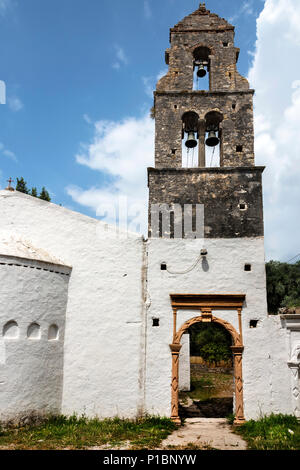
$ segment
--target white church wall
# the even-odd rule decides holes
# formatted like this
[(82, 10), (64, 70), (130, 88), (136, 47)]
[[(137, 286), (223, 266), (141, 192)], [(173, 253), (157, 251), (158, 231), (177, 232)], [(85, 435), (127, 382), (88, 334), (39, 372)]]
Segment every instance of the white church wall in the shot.
[[(173, 317), (170, 299), (170, 293), (225, 294), (245, 293), (246, 301), (242, 314), (243, 334), (245, 349), (243, 357), (245, 419), (257, 418), (261, 413), (280, 412), (292, 412), (290, 370), (287, 364), (290, 355), (289, 336), (280, 317), (268, 317), (266, 300), (264, 247), (263, 238), (186, 240), (151, 239), (145, 243), (137, 234), (119, 238), (103, 223), (63, 208), (17, 192), (0, 191), (0, 253), (13, 258), (13, 251), (5, 252), (4, 236), (22, 240), (14, 249), (18, 257), (26, 257), (23, 252), (29, 249), (33, 266), (40, 267), (39, 257), (72, 267), (72, 272), (69, 280), (65, 333), (63, 337), (63, 314), (67, 285), (62, 283), (58, 288), (55, 274), (39, 269), (0, 265), (4, 279), (1, 307), (2, 335), (0, 341), (0, 391), (12, 386), (7, 396), (16, 396), (15, 400), (23, 399), (24, 409), (59, 410), (66, 414), (78, 413), (90, 416), (109, 417), (113, 416), (134, 417), (143, 412), (170, 417), (171, 389), (171, 354), (169, 346), (172, 342), (173, 328)], [(42, 371), (39, 365), (44, 352), (53, 366), (53, 382), (41, 379)], [(185, 271), (193, 265), (204, 246), (208, 252), (206, 259), (200, 259), (196, 267), (184, 274), (173, 274), (161, 270), (161, 263), (165, 261), (169, 270), (178, 272)], [(238, 330), (237, 311), (214, 311), (213, 314), (229, 322)], [(59, 328), (59, 342), (49, 341), (46, 333), (56, 314)], [(186, 321), (200, 312), (183, 310), (178, 312), (177, 330)], [(40, 298), (39, 310), (46, 312), (42, 319), (35, 319), (30, 304)], [(27, 338), (28, 325), (40, 322), (40, 330), (33, 324), (29, 331), (31, 339)], [(40, 381), (40, 392), (39, 402), (34, 386)], [(251, 264), (251, 272), (244, 271), (245, 263)], [(257, 320), (256, 328), (250, 328), (250, 320)], [(9, 414), (16, 402), (8, 406), (3, 402)], [(22, 314), (24, 301), (28, 306), (26, 315)], [(147, 300), (144, 304), (144, 288), (147, 283)], [(15, 286), (8, 297), (9, 285)], [(63, 342), (64, 364), (61, 363)], [(55, 337), (55, 327), (49, 337)], [(6, 307), (9, 303), (13, 306), (11, 311)], [(12, 378), (8, 383), (8, 371)], [(25, 368), (19, 373), (22, 363)], [(148, 265), (144, 270), (145, 258)]]
[(73, 267), (69, 284), (64, 347), (64, 366), (62, 404), (61, 411), (67, 414), (75, 413), (101, 417), (120, 416), (133, 417), (143, 410), (144, 385), (143, 371), (144, 361), (143, 284), (142, 280), (143, 246), (143, 239), (134, 233), (118, 238), (104, 223), (41, 200), (16, 192), (0, 191), (0, 232), (12, 233)]
[[(55, 413), (59, 412), (61, 407), (63, 379), (63, 348), (68, 285), (70, 269), (65, 267), (34, 260), (2, 255), (0, 254), (0, 399), (0, 421), (21, 421), (32, 414)], [(49, 338), (49, 331), (54, 325), (57, 329), (56, 337)]]
[(273, 413), (291, 413), (291, 401), (289, 397), (289, 384), (287, 360), (288, 360), (288, 352), (286, 346), (286, 330), (283, 326), (279, 316), (269, 316), (259, 322), (256, 328), (251, 328), (246, 324), (243, 331), (245, 348), (243, 358), (244, 398), (245, 415), (247, 419), (255, 419), (261, 416)]
[[(172, 240), (153, 239), (148, 241), (148, 296), (149, 300), (148, 317), (155, 316), (160, 318), (160, 328), (154, 332), (149, 326), (147, 345), (147, 392), (146, 396), (148, 413), (157, 410), (164, 415), (170, 415), (171, 354), (168, 345), (172, 343), (173, 325), (173, 315), (169, 295), (173, 293), (218, 294), (246, 294), (246, 301), (242, 313), (242, 324), (245, 349), (243, 359), (244, 392), (245, 412), (246, 419), (257, 417), (261, 411), (268, 413), (277, 410), (287, 411), (289, 407), (282, 398), (287, 392), (287, 367), (286, 332), (283, 328), (279, 317), (268, 317), (267, 311), (264, 248), (263, 238), (238, 239)], [(196, 268), (185, 274), (173, 274), (161, 269), (161, 262), (167, 263), (167, 268), (173, 272), (185, 271), (194, 264), (204, 246), (208, 252), (206, 260), (200, 260)], [(229, 322), (238, 330), (237, 311), (214, 311), (213, 314)], [(199, 311), (178, 310), (177, 331), (186, 320), (198, 315)], [(250, 328), (250, 320), (258, 320), (257, 328)], [(246, 263), (251, 265), (251, 271), (247, 272), (243, 269)], [(159, 375), (156, 365), (159, 356), (160, 360)]]

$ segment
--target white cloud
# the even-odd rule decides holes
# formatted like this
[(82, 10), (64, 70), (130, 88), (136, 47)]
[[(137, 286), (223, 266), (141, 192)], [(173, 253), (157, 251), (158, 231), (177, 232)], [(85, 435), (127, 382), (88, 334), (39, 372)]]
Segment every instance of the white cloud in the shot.
[[(118, 122), (99, 121), (94, 124), (94, 137), (91, 143), (81, 145), (81, 151), (76, 157), (77, 162), (101, 173), (110, 180), (110, 184), (100, 187), (93, 187), (86, 190), (72, 186), (67, 187), (67, 191), (74, 201), (91, 209), (98, 215), (102, 215), (107, 207), (118, 204), (120, 199), (127, 197), (132, 217), (137, 212), (141, 211), (141, 231), (146, 234), (147, 216), (147, 166), (153, 166), (154, 152), (154, 121), (147, 115), (140, 118), (128, 118)], [(105, 220), (112, 222), (111, 218), (109, 213)]]
[(252, 87), (256, 89), (255, 102), (256, 165), (266, 165), (264, 176), (264, 195), (266, 250), (268, 258), (287, 260), (300, 252), (300, 213), (300, 87), (300, 61), (296, 60), (300, 53), (300, 3), (293, 0), (266, 0), (264, 8), (257, 20), (257, 38), (256, 49), (253, 64), (249, 74), (249, 79)]
[(11, 1), (9, 0), (0, 0), (0, 15), (3, 16), (4, 16), (11, 4)]
[(128, 63), (128, 59), (123, 49), (123, 48), (118, 45), (115, 45), (115, 51), (116, 59), (114, 63), (112, 65), (113, 68), (117, 70), (121, 68), (122, 65), (127, 65)]
[[(228, 21), (231, 23), (235, 23), (238, 19), (239, 18), (244, 15), (248, 16), (255, 15), (257, 14), (254, 8), (253, 1), (254, 0), (244, 0), (240, 6), (239, 10), (233, 16), (229, 17)], [(263, 1), (265, 0), (261, 0)]]
[(0, 154), (4, 155), (4, 156), (9, 158), (15, 161), (17, 161), (17, 159), (15, 153), (6, 148), (2, 142), (0, 142)]
[(241, 12), (246, 14), (247, 15), (252, 15), (254, 14), (253, 5), (253, 0), (248, 0), (244, 1), (241, 8)]
[(152, 17), (152, 13), (150, 5), (148, 0), (144, 0), (144, 12), (145, 18), (150, 19)]
[(8, 97), (7, 101), (8, 103), (9, 108), (14, 112), (17, 112), (23, 109), (24, 106), (22, 102), (18, 97), (14, 96), (12, 97)]
[(88, 124), (92, 124), (92, 121), (88, 114), (85, 113), (83, 116), (84, 121)]

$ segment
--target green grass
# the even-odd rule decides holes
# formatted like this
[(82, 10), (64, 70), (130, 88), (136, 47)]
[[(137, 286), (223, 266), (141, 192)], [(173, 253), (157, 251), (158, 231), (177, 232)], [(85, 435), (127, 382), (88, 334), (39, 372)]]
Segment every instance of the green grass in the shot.
[(73, 416), (68, 418), (64, 416), (53, 416), (46, 419), (42, 424), (8, 429), (0, 431), (0, 444), (1, 448), (20, 449), (81, 449), (108, 445), (112, 447), (127, 446), (132, 449), (150, 449), (159, 446), (160, 442), (178, 427), (167, 418), (147, 417), (142, 419), (132, 420), (111, 419), (99, 420)]
[(235, 428), (235, 432), (241, 435), (248, 444), (248, 448), (254, 450), (300, 450), (300, 423), (298, 422), (296, 417), (282, 414), (276, 415), (273, 414), (267, 417), (263, 417), (257, 421), (251, 420), (239, 427)]

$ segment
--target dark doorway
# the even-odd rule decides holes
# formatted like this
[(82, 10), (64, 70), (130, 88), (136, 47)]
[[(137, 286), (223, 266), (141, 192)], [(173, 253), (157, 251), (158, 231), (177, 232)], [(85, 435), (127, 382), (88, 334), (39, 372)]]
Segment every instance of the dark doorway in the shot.
[(181, 390), (179, 394), (179, 413), (181, 417), (186, 418), (193, 417), (216, 418), (223, 418), (233, 414), (234, 373), (231, 347), (232, 345), (232, 338), (228, 331), (220, 325), (216, 323), (206, 323), (203, 322), (192, 325), (188, 330), (190, 347), (190, 363), (185, 362), (179, 363), (179, 367), (190, 367), (190, 387), (185, 383), (185, 390)]

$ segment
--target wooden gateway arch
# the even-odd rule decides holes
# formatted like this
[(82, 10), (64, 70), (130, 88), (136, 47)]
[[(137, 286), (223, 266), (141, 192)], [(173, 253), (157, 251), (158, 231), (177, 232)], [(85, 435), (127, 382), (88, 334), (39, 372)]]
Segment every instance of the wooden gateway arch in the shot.
[[(214, 322), (223, 326), (232, 335), (233, 345), (231, 348), (233, 353), (234, 363), (235, 391), (235, 419), (234, 423), (238, 425), (245, 422), (244, 414), (243, 391), (242, 362), (242, 357), (244, 349), (242, 335), (242, 310), (245, 299), (245, 294), (220, 295), (206, 294), (170, 294), (171, 301), (173, 312), (173, 341), (170, 347), (172, 355), (171, 412), (171, 419), (179, 425), (181, 422), (178, 412), (179, 408), (178, 398), (179, 392), (179, 357), (181, 346), (180, 342), (183, 334), (191, 325), (201, 322), (205, 323)], [(212, 315), (214, 310), (236, 310), (238, 315), (239, 332), (228, 322)], [(177, 310), (199, 310), (199, 315), (192, 318), (187, 321), (177, 330)]]

